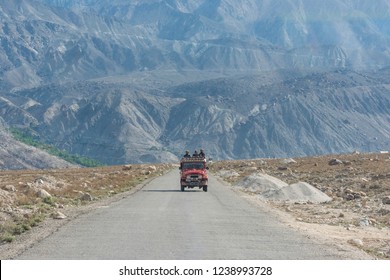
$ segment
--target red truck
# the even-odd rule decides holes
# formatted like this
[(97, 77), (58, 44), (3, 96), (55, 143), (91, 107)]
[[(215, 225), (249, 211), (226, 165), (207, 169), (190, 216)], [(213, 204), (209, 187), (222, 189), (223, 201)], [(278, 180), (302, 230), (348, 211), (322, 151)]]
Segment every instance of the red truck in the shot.
[(206, 159), (204, 158), (190, 157), (192, 158), (183, 158), (180, 162), (180, 179), (181, 191), (184, 191), (186, 187), (191, 189), (197, 187), (200, 189), (202, 188), (207, 193), (208, 183), (208, 179), (207, 170), (209, 169), (206, 165)]

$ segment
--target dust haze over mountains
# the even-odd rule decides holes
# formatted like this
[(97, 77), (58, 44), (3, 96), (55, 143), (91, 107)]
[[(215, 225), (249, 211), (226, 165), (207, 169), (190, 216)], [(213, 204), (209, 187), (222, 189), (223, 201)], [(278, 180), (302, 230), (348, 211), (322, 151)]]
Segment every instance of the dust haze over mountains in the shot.
[[(390, 150), (390, 86), (389, 82), (390, 48), (390, 1), (336, 1), (294, 0), (286, 1), (248, 0), (244, 1), (222, 0), (215, 1), (167, 0), (131, 1), (57, 0), (24, 0), (12, 1), (0, 0), (0, 127), (2, 140), (11, 126), (33, 135), (39, 141), (109, 164), (175, 161), (185, 149), (203, 148), (215, 159), (297, 156), (344, 152)], [(19, 168), (4, 159), (0, 168)], [(18, 145), (11, 143), (3, 150), (9, 153)]]

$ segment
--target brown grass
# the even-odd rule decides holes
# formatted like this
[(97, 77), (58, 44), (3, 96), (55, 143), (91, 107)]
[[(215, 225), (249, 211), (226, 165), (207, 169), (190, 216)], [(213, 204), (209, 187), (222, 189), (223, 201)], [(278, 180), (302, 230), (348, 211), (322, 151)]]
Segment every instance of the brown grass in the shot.
[[(64, 169), (52, 170), (32, 170), (0, 171), (0, 187), (4, 190), (6, 185), (12, 185), (16, 188), (16, 192), (9, 192), (7, 199), (0, 198), (0, 243), (12, 242), (16, 236), (21, 234), (37, 225), (44, 220), (49, 218), (56, 212), (64, 208), (75, 207), (92, 203), (100, 200), (132, 189), (143, 181), (147, 179), (161, 174), (173, 168), (168, 164), (153, 165), (156, 169), (148, 165), (138, 165), (116, 166), (93, 168)], [(45, 190), (52, 196), (43, 198), (37, 196), (37, 189)], [(83, 194), (89, 193), (93, 199), (92, 201), (82, 199)]]

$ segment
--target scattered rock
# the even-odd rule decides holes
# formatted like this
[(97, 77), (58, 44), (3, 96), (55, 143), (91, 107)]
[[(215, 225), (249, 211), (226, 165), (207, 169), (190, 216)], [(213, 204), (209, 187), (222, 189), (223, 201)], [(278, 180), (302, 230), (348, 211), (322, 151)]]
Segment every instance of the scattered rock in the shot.
[(257, 167), (255, 166), (251, 166), (253, 167), (250, 167), (246, 170), (251, 171), (257, 171)]
[(354, 191), (350, 189), (346, 189), (344, 192), (343, 197), (344, 199), (349, 200), (353, 200), (362, 198), (367, 196), (367, 194), (366, 193), (361, 191), (359, 192)]
[(127, 171), (132, 170), (132, 165), (124, 165), (122, 169), (123, 171)]
[(390, 204), (390, 196), (387, 196), (383, 198), (382, 201), (383, 204)]
[(290, 158), (286, 159), (285, 158), (282, 162), (285, 164), (292, 164), (297, 162), (293, 159), (291, 158)]
[(365, 227), (370, 226), (371, 223), (370, 222), (369, 218), (365, 217), (363, 218), (359, 221), (359, 225), (362, 227)]
[(38, 197), (43, 198), (52, 197), (51, 194), (46, 191), (47, 190), (42, 189), (38, 189), (37, 193), (36, 194)]
[(351, 239), (350, 238), (349, 243), (356, 246), (363, 246), (364, 243), (363, 242), (361, 239)]
[(279, 166), (278, 169), (279, 170), (283, 171), (288, 170), (288, 167), (286, 166)]
[(93, 199), (93, 197), (88, 193), (83, 193), (81, 197), (80, 198), (81, 200), (86, 201), (92, 201)]
[(328, 163), (330, 165), (336, 165), (343, 164), (343, 161), (342, 161), (338, 159), (334, 158), (335, 159), (331, 159)]
[(16, 190), (15, 186), (11, 185), (5, 185), (7, 186), (3, 187), (3, 189), (9, 192), (16, 192)]
[(349, 194), (346, 194), (343, 196), (345, 200), (354, 200), (354, 196), (353, 195), (348, 193)]
[(66, 215), (59, 211), (58, 211), (54, 213), (53, 212), (52, 217), (55, 219), (66, 219), (67, 217)]
[(379, 214), (383, 216), (388, 215), (390, 214), (390, 209), (382, 208), (381, 207), (378, 211)]
[(157, 170), (156, 166), (152, 165), (148, 167), (148, 170), (154, 172), (152, 171), (156, 171)]
[(42, 185), (44, 184), (44, 182), (42, 178), (37, 178), (34, 182), (35, 184)]

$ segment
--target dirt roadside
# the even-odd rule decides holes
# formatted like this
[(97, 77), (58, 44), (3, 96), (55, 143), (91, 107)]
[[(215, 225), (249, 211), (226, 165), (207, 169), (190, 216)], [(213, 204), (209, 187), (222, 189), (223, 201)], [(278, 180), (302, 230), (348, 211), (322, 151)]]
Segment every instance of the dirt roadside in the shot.
[[(264, 209), (270, 209), (277, 214), (284, 223), (310, 237), (336, 246), (343, 250), (343, 248), (355, 248), (356, 255), (349, 257), (353, 259), (390, 259), (390, 154), (385, 153), (371, 154), (355, 154), (333, 155), (288, 159), (257, 159), (253, 160), (216, 162), (212, 164), (212, 171), (222, 179), (229, 182), (232, 188), (243, 196)], [(289, 184), (294, 184), (298, 182), (306, 182), (330, 197), (331, 201), (323, 203), (314, 203), (310, 201), (294, 201), (265, 199), (256, 188), (241, 188), (239, 183), (250, 178), (254, 174), (265, 174), (273, 176)]]
[(156, 176), (162, 175), (174, 167), (170, 164), (159, 164), (155, 165), (132, 165), (91, 168), (64, 169), (54, 170), (34, 170), (0, 171), (0, 234), (2, 241), (0, 245), (0, 259), (5, 260), (14, 258), (35, 244), (57, 231), (60, 227), (82, 215), (98, 208), (104, 207), (135, 193)]

